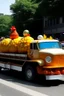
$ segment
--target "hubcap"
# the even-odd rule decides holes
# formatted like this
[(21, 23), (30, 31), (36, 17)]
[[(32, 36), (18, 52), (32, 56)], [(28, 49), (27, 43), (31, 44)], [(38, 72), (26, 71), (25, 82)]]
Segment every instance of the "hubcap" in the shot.
[(29, 70), (27, 70), (27, 77), (30, 78), (32, 77), (32, 72), (29, 68)]

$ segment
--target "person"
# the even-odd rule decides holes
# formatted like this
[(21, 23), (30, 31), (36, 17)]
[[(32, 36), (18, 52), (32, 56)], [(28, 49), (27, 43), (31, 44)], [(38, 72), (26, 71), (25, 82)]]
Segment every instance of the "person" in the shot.
[(14, 39), (19, 37), (19, 35), (17, 31), (15, 26), (13, 26), (9, 29), (11, 29), (10, 38), (10, 39)]
[(24, 38), (25, 37), (30, 36), (29, 30), (24, 30), (23, 33)]

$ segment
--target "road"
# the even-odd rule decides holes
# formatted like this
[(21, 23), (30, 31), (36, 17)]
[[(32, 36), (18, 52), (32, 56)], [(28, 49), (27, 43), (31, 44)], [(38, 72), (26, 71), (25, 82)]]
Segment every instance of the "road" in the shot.
[(21, 73), (15, 72), (9, 72), (7, 69), (6, 71), (2, 71), (0, 74), (0, 96), (64, 96), (64, 81), (46, 81), (44, 82), (41, 77), (39, 80), (31, 82), (26, 81), (21, 77), (23, 77)]

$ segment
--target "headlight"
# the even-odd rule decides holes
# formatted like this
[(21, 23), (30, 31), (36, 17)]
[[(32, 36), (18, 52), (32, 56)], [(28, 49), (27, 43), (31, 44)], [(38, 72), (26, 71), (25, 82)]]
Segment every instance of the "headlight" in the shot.
[(45, 59), (45, 60), (47, 63), (51, 63), (52, 62), (52, 58), (49, 56), (48, 55)]

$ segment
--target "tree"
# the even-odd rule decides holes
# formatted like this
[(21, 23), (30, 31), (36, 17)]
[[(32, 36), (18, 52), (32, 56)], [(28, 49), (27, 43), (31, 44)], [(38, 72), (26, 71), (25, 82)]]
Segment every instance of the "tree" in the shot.
[(12, 17), (8, 15), (0, 15), (0, 36), (5, 36), (9, 34), (9, 31), (12, 24)]
[(38, 8), (38, 4), (40, 3), (36, 2), (36, 0), (16, 0), (15, 3), (10, 6), (10, 8), (12, 11), (13, 12), (14, 24), (17, 28), (18, 32), (21, 33), (26, 27), (29, 23), (29, 20), (30, 22), (33, 21), (34, 16), (37, 8)]
[[(37, 13), (41, 16), (62, 16), (63, 15), (63, 11), (62, 11), (64, 8), (64, 0), (41, 0), (41, 4), (40, 2), (39, 6), (37, 10)], [(41, 10), (42, 10), (42, 11), (41, 12)]]

